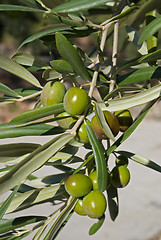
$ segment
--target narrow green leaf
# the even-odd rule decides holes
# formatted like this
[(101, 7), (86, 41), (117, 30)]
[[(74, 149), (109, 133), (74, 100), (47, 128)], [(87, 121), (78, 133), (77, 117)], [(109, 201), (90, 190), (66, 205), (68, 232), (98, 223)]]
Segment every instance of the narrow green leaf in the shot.
[(98, 104), (97, 103), (96, 101), (95, 103), (95, 113), (98, 121), (103, 131), (107, 137), (114, 141), (115, 141), (114, 135), (113, 134), (109, 126), (110, 125), (108, 125), (102, 110)]
[(36, 222), (41, 221), (46, 219), (46, 217), (40, 216), (22, 216), (24, 217), (19, 217), (6, 220), (1, 220), (0, 223), (0, 234), (5, 233), (9, 231), (17, 229), (17, 228), (22, 227), (26, 225), (31, 224)]
[(122, 87), (118, 87), (116, 88), (105, 96), (103, 100), (104, 101), (109, 100), (107, 99), (113, 98), (117, 96), (118, 96), (118, 92), (119, 92), (124, 94), (125, 93), (132, 93), (130, 94), (139, 92), (143, 89), (140, 87), (134, 87), (128, 86), (130, 87), (124, 86)]
[(62, 33), (58, 32), (55, 34), (56, 44), (57, 48), (59, 52), (63, 59), (67, 61), (71, 66), (76, 73), (82, 77), (82, 79), (89, 80), (91, 80), (91, 77), (86, 68), (82, 60), (77, 51), (72, 44), (68, 41), (66, 37), (61, 34)]
[(72, 198), (72, 199), (69, 205), (67, 206), (66, 207), (61, 213), (50, 229), (44, 239), (45, 240), (47, 240), (54, 239), (62, 225), (65, 221), (71, 212), (74, 207), (77, 200), (76, 198)]
[(61, 76), (63, 75), (51, 68), (47, 68), (49, 69), (46, 69), (43, 73), (42, 77), (47, 81), (55, 79), (63, 77)]
[(139, 44), (146, 40), (153, 35), (158, 31), (161, 29), (161, 16), (158, 17), (146, 26), (142, 32), (139, 40)]
[(105, 215), (104, 215), (100, 217), (97, 222), (93, 224), (89, 230), (89, 235), (92, 235), (96, 233), (100, 228), (104, 222), (105, 219)]
[(52, 12), (63, 13), (72, 12), (76, 12), (80, 11), (87, 10), (94, 7), (99, 6), (107, 2), (109, 2), (112, 0), (87, 0), (89, 1), (84, 0), (80, 0), (74, 1), (76, 0), (71, 0), (71, 1), (63, 3), (63, 4), (57, 6), (50, 11)]
[[(133, 84), (144, 81), (149, 81), (151, 79), (160, 78), (161, 72), (161, 67), (153, 66), (148, 66), (150, 67), (143, 68), (135, 71), (129, 74), (123, 76), (117, 79), (118, 85), (121, 86), (129, 84)], [(143, 57), (142, 61), (144, 59)]]
[(15, 125), (13, 125), (13, 129), (11, 124), (9, 128), (4, 128), (6, 127), (0, 129), (0, 139), (8, 138), (12, 138), (24, 136), (33, 136), (52, 135), (59, 134), (64, 132), (62, 128), (55, 126), (47, 124), (35, 124), (24, 127), (15, 127)]
[(18, 157), (31, 152), (38, 148), (39, 146), (40, 148), (40, 144), (30, 143), (12, 143), (10, 144), (6, 144), (0, 145), (0, 157)]
[(73, 73), (73, 70), (70, 64), (65, 60), (54, 60), (50, 62), (51, 66), (53, 67), (55, 71), (62, 73)]
[(30, 12), (34, 12), (43, 13), (46, 11), (37, 8), (33, 8), (25, 6), (15, 5), (4, 4), (0, 4), (0, 11), (19, 11)]
[(115, 220), (118, 215), (119, 211), (119, 204), (118, 193), (117, 188), (116, 188), (113, 186), (111, 184), (107, 190), (108, 203), (110, 216), (113, 221)]
[(122, 155), (127, 157), (134, 161), (143, 165), (152, 169), (156, 171), (161, 172), (161, 166), (157, 164), (149, 159), (139, 155), (135, 154), (131, 152), (125, 151), (118, 151), (119, 154), (123, 154)]
[(97, 177), (98, 187), (99, 191), (103, 192), (106, 189), (107, 185), (107, 180), (108, 176), (107, 173), (107, 169), (105, 157), (103, 151), (103, 149), (100, 143), (96, 137), (91, 127), (85, 122), (85, 125), (89, 140), (90, 143), (92, 148), (95, 160), (96, 165)]
[[(53, 186), (46, 187), (39, 189), (30, 190), (26, 192), (19, 194), (13, 198), (13, 199), (6, 212), (6, 215), (15, 211), (19, 211), (23, 209), (28, 208), (36, 204), (41, 203), (45, 201), (49, 201), (53, 198), (58, 196), (65, 192), (64, 187), (60, 186), (60, 184), (57, 184)], [(2, 202), (1, 204), (3, 204)]]
[[(87, 26), (82, 26), (84, 27), (61, 27), (48, 29), (37, 33), (24, 40), (21, 44), (18, 49), (19, 49), (24, 45), (38, 39), (42, 39), (45, 41), (46, 40), (48, 43), (50, 37), (54, 44), (54, 40), (55, 42), (54, 36), (56, 32), (61, 32), (61, 33), (72, 37), (76, 37), (87, 36), (94, 32), (96, 32), (96, 30), (92, 28)], [(48, 38), (46, 39), (43, 38), (46, 37)], [(61, 18), (60, 16), (59, 21)]]
[(28, 175), (32, 174), (31, 173), (39, 168), (47, 161), (66, 144), (73, 139), (72, 135), (68, 133), (66, 133), (56, 137), (34, 151), (18, 164), (9, 172), (5, 175), (0, 178), (0, 194), (2, 194), (10, 189), (14, 187), (19, 183), (26, 179)]
[(23, 52), (18, 52), (12, 56), (12, 59), (16, 61), (19, 64), (26, 66), (34, 66), (36, 68), (40, 69), (46, 67), (44, 66), (48, 66), (47, 64), (40, 59), (34, 56), (33, 56), (30, 54)]
[(0, 68), (1, 68), (21, 78), (35, 86), (39, 88), (42, 88), (38, 80), (27, 70), (22, 66), (17, 63), (9, 58), (1, 54), (0, 55)]
[(12, 123), (18, 123), (16, 124), (25, 123), (31, 121), (33, 121), (44, 117), (49, 116), (53, 114), (57, 114), (62, 112), (64, 111), (63, 104), (64, 103), (59, 103), (61, 104), (56, 104), (48, 106), (45, 106), (38, 108), (33, 109), (22, 113), (18, 115), (9, 122)]
[(7, 86), (1, 83), (0, 84), (0, 92), (6, 94), (4, 95), (8, 95), (12, 97), (16, 97), (16, 98), (20, 96), (14, 91)]
[(144, 118), (151, 108), (156, 102), (158, 99), (152, 101), (151, 102), (146, 104), (146, 105), (139, 115), (138, 116), (134, 121), (132, 125), (118, 138), (116, 142), (111, 145), (111, 147), (107, 150), (107, 154), (108, 156), (118, 147), (130, 136), (141, 122)]
[(19, 188), (20, 185), (18, 185), (9, 196), (3, 203), (0, 208), (0, 221), (6, 212), (13, 199), (13, 198), (17, 192)]
[(98, 103), (102, 110), (115, 111), (127, 109), (144, 104), (160, 97), (161, 95), (161, 84), (160, 84), (146, 90), (140, 92), (136, 94), (126, 97), (119, 98), (111, 100), (109, 100), (106, 102), (106, 106), (104, 103)]

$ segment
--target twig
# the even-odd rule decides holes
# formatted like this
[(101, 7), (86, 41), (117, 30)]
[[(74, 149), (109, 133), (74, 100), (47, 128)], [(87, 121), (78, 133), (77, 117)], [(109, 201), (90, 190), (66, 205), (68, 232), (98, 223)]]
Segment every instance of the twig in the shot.
[[(98, 53), (96, 58), (95, 65), (96, 68), (94, 72), (90, 88), (89, 93), (90, 94), (88, 94), (90, 98), (92, 97), (94, 89), (96, 85), (98, 75), (98, 71), (100, 66), (100, 60), (99, 55)], [(102, 32), (102, 36), (100, 46), (100, 50), (103, 52), (105, 46), (106, 38), (108, 30), (114, 22), (109, 22), (111, 23), (106, 24), (103, 29)]]
[(114, 74), (116, 69), (117, 59), (118, 43), (118, 35), (119, 25), (119, 21), (116, 21), (114, 25), (114, 29), (113, 44), (112, 59), (111, 77), (109, 89), (109, 92), (111, 92), (114, 88), (116, 81)]

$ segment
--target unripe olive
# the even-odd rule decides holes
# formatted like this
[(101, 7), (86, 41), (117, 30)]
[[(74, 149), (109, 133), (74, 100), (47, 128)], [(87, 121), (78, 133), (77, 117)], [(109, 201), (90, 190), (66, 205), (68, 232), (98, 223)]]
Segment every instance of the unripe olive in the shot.
[(116, 110), (115, 115), (117, 118), (119, 122), (120, 127), (120, 131), (124, 132), (132, 125), (133, 121), (132, 116), (129, 110), (119, 110), (121, 111), (117, 111)]
[(111, 174), (111, 181), (112, 185), (116, 187), (117, 188), (122, 188), (124, 187), (129, 183), (130, 179), (130, 173), (128, 169), (129, 168), (124, 167), (126, 166), (120, 165), (122, 166), (116, 166), (112, 169)]
[(75, 121), (76, 123), (76, 118), (74, 118), (67, 113), (68, 112), (65, 112), (58, 114), (57, 117), (69, 117), (67, 118), (57, 120), (58, 125), (63, 128), (65, 129), (69, 129), (72, 123), (73, 124)]
[(90, 173), (89, 177), (91, 178), (93, 185), (93, 190), (97, 191), (98, 190), (97, 177), (97, 171), (92, 171), (94, 172)]
[[(119, 130), (119, 123), (115, 115), (108, 111), (103, 111), (105, 118), (114, 136), (116, 136), (118, 134)], [(96, 115), (94, 116), (93, 117), (91, 121), (92, 127), (92, 128), (96, 135), (99, 139), (108, 139), (108, 138), (105, 134), (97, 119)]]
[[(85, 123), (82, 123), (79, 128), (78, 131), (78, 135), (77, 133), (76, 139), (78, 142), (85, 143), (89, 143), (89, 140), (85, 125)], [(91, 122), (90, 121), (86, 119), (86, 121), (91, 127)]]
[(79, 199), (76, 204), (74, 210), (77, 214), (84, 216), (86, 215), (86, 214), (83, 207), (83, 200), (81, 199)]
[(92, 182), (90, 178), (88, 176), (78, 173), (79, 174), (74, 174), (68, 177), (68, 178), (65, 183), (65, 188), (68, 194), (75, 197), (82, 197), (88, 194), (92, 189)]
[(115, 161), (117, 166), (118, 165), (124, 165), (126, 168), (128, 166), (128, 162), (129, 162), (127, 157), (123, 156), (124, 155), (121, 155), (117, 156), (117, 157)]
[(106, 209), (107, 204), (106, 199), (103, 193), (98, 191), (91, 191), (90, 193), (83, 198), (83, 207), (86, 214), (91, 218), (97, 218), (101, 217), (104, 213)]
[(71, 115), (77, 115), (82, 114), (87, 106), (88, 102), (89, 101), (87, 92), (83, 89), (82, 89), (75, 87), (71, 87), (66, 93), (64, 97), (64, 102), (63, 100), (64, 106), (65, 111), (69, 113)]
[[(91, 178), (93, 185), (93, 190), (96, 191), (98, 190), (97, 177), (97, 171), (96, 170), (94, 171), (91, 173), (90, 173), (89, 177)], [(110, 185), (110, 177), (109, 173), (107, 173), (108, 177), (107, 178), (107, 189)]]
[(62, 103), (63, 101), (66, 90), (65, 85), (64, 87), (63, 83), (56, 81), (57, 82), (49, 81), (44, 87), (41, 94), (41, 101), (43, 106), (47, 106), (55, 104)]

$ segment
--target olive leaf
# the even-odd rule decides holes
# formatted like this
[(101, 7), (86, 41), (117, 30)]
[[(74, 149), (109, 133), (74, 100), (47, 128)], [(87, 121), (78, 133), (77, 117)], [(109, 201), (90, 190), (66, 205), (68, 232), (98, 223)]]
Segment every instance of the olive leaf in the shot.
[(19, 183), (25, 180), (28, 175), (39, 168), (47, 161), (65, 145), (74, 138), (73, 137), (70, 133), (66, 133), (61, 135), (60, 135), (51, 140), (42, 146), (41, 146), (34, 151), (30, 154), (13, 168), (12, 168), (10, 172), (0, 178), (0, 194), (2, 194), (14, 187)]
[(113, 186), (111, 184), (107, 190), (108, 203), (110, 216), (113, 221), (115, 220), (118, 215), (119, 209), (119, 204), (118, 193), (117, 188), (116, 188)]
[(82, 77), (82, 79), (88, 80), (88, 82), (91, 78), (91, 77), (84, 64), (80, 56), (77, 51), (72, 44), (68, 41), (66, 37), (59, 32), (58, 31), (55, 35), (56, 43), (57, 48), (59, 52), (63, 59), (67, 61), (71, 66), (76, 73)]
[(21, 78), (25, 80), (35, 86), (39, 88), (42, 88), (38, 80), (27, 70), (22, 66), (17, 63), (11, 59), (1, 54), (0, 55), (0, 68), (1, 68)]
[(98, 220), (97, 222), (93, 224), (89, 230), (89, 235), (92, 235), (96, 233), (100, 228), (103, 224), (105, 219), (105, 215), (103, 214)]
[(97, 102), (95, 102), (95, 113), (98, 121), (101, 127), (103, 132), (104, 132), (107, 137), (114, 141), (115, 141), (114, 135), (113, 134), (106, 120), (103, 112), (99, 105), (98, 106)]
[(138, 155), (131, 152), (125, 151), (116, 151), (120, 154), (131, 159), (132, 160), (143, 165), (152, 169), (156, 171), (161, 172), (161, 166), (147, 158), (143, 156)]
[(106, 160), (103, 151), (103, 149), (100, 143), (96, 137), (91, 127), (85, 122), (85, 125), (89, 140), (90, 143), (93, 151), (93, 154), (95, 159), (97, 175), (97, 179), (98, 187), (99, 191), (103, 192), (106, 189), (107, 185), (107, 178), (108, 180), (107, 169)]

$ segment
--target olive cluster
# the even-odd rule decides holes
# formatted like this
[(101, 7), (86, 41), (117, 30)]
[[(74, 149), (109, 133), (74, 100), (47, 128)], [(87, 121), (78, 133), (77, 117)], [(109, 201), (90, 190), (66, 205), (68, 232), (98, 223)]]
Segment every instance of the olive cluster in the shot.
[[(87, 92), (83, 89), (76, 87), (71, 87), (67, 92), (63, 83), (56, 81), (49, 81), (44, 87), (42, 91), (41, 97), (41, 101), (43, 106), (47, 106), (60, 103), (63, 103), (64, 108), (64, 112), (57, 115), (58, 120), (57, 121), (59, 126), (65, 129), (69, 129), (77, 120), (79, 115), (83, 114), (87, 107), (89, 102), (89, 98)], [(103, 193), (99, 191), (97, 181), (97, 172), (93, 169), (89, 175), (89, 176), (79, 173), (69, 176), (65, 183), (65, 188), (68, 194), (77, 198), (78, 200), (74, 210), (77, 213), (81, 215), (87, 215), (92, 218), (97, 218), (101, 217), (104, 213), (106, 209), (107, 204), (106, 199)], [(121, 155), (116, 158), (115, 167), (108, 173), (109, 177), (108, 179), (107, 188), (112, 184), (114, 187), (119, 188), (125, 187), (129, 183), (130, 177), (130, 173), (127, 167), (128, 163), (128, 159)], [(130, 127), (133, 121), (131, 114), (129, 110), (125, 110), (112, 113), (108, 111), (104, 111), (104, 116), (114, 136), (116, 136), (120, 131), (124, 132)], [(93, 130), (96, 136), (99, 140), (108, 139), (101, 126), (98, 120), (96, 115), (94, 115), (91, 120), (91, 123), (87, 118), (86, 120)], [(84, 122), (79, 127), (77, 131), (76, 140), (83, 143), (88, 143), (89, 141)]]
[(69, 176), (65, 183), (65, 188), (68, 194), (74, 197), (75, 197), (79, 198), (75, 206), (74, 210), (77, 214), (82, 215), (86, 215), (90, 217), (91, 218), (97, 218), (101, 217), (104, 213), (106, 209), (107, 204), (106, 199), (103, 193), (99, 191), (98, 190), (95, 174), (96, 170), (94, 174), (88, 176), (79, 173)]
[[(67, 92), (63, 83), (56, 81), (49, 81), (44, 87), (42, 91), (41, 97), (41, 101), (43, 106), (47, 106), (60, 103), (63, 103), (64, 108), (65, 112), (58, 114), (57, 117), (61, 119), (57, 120), (59, 126), (65, 129), (69, 129), (77, 120), (77, 116), (82, 114), (85, 110), (89, 102), (88, 94), (85, 90), (77, 87), (71, 87)], [(103, 112), (106, 120), (114, 136), (116, 136), (120, 130), (121, 131), (124, 132), (130, 127), (133, 121), (131, 114), (129, 110), (121, 110), (123, 111), (118, 111), (114, 113), (114, 114), (108, 111)], [(95, 114), (91, 121), (87, 120), (91, 126), (94, 132), (98, 139), (102, 140), (103, 139), (108, 139), (103, 130)], [(82, 123), (78, 129), (77, 133), (76, 140), (82, 143), (88, 143), (89, 141), (84, 122)]]

